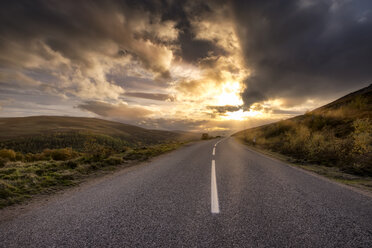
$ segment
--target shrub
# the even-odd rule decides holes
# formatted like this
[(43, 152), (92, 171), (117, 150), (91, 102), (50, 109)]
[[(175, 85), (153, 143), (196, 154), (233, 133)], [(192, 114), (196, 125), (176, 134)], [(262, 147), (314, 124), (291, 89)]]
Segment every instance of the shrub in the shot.
[(16, 155), (15, 160), (18, 161), (23, 161), (24, 159), (24, 155), (22, 153), (18, 152), (16, 152)]
[(174, 149), (177, 148), (178, 145), (179, 144), (175, 143), (173, 144), (153, 145), (154, 146), (145, 147), (141, 149), (139, 148), (128, 150), (123, 157), (124, 160), (133, 160), (144, 161), (150, 158)]
[(74, 151), (70, 148), (64, 148), (60, 149), (52, 149), (54, 150), (48, 149), (46, 149), (41, 153), (32, 154), (34, 153), (28, 153), (24, 155), (20, 154), (18, 158), (21, 158), (27, 162), (31, 162), (49, 160), (53, 159), (54, 160), (59, 161), (63, 161), (75, 158), (78, 156), (78, 153)]
[(350, 108), (355, 109), (361, 110), (366, 108), (368, 105), (368, 99), (364, 97), (360, 96), (358, 96), (349, 104)]
[(33, 162), (38, 160), (38, 159), (36, 155), (31, 153), (27, 153), (24, 157), (25, 161), (28, 162)]
[(285, 153), (292, 154), (295, 156), (303, 156), (303, 154), (307, 152), (306, 151), (305, 145), (306, 145), (310, 138), (310, 133), (309, 129), (305, 126), (301, 125), (299, 125), (293, 130), (289, 131), (285, 133), (285, 141), (286, 141), (282, 148)]
[(146, 160), (148, 157), (146, 153), (148, 151), (143, 151), (136, 149), (138, 150), (131, 150), (127, 152), (123, 158), (123, 159), (128, 160)]
[(107, 158), (111, 155), (113, 151), (112, 150), (101, 145), (93, 138), (91, 138), (85, 142), (84, 149), (85, 152), (88, 157), (88, 159), (95, 161), (98, 161), (102, 159)]
[(308, 149), (308, 154), (309, 158), (313, 158), (321, 156), (324, 152), (325, 152), (327, 144), (325, 138), (321, 133), (317, 132), (318, 133), (314, 133), (309, 140), (309, 141), (306, 146), (307, 151)]
[(43, 154), (43, 158), (46, 160), (52, 159), (51, 158), (52, 150), (50, 149), (44, 149), (42, 153)]
[(287, 120), (282, 122), (276, 123), (270, 126), (267, 126), (264, 135), (264, 137), (267, 139), (283, 135), (284, 134), (291, 129), (293, 124), (291, 121)]
[(123, 159), (122, 158), (112, 157), (111, 157), (106, 159), (105, 158), (104, 163), (107, 165), (117, 165), (123, 163)]
[(352, 134), (353, 140), (354, 142), (353, 153), (361, 155), (366, 154), (372, 151), (372, 145), (371, 147), (372, 139), (371, 135), (372, 131), (372, 126), (368, 118), (366, 119), (358, 119), (353, 122), (353, 125), (354, 131)]
[(318, 115), (312, 114), (310, 120), (308, 124), (311, 129), (315, 131), (318, 131), (323, 129), (327, 124), (328, 120), (331, 117), (325, 117), (321, 115)]
[(203, 133), (201, 139), (204, 140), (208, 140), (209, 138), (209, 137), (208, 133)]
[(57, 149), (51, 150), (51, 151), (50, 155), (53, 160), (61, 160), (63, 161), (74, 158), (77, 156), (77, 153), (72, 150), (72, 148), (64, 148), (62, 149)]
[(6, 199), (14, 195), (13, 190), (14, 192), (14, 187), (13, 187), (9, 184), (5, 183), (4, 181), (0, 180), (0, 199)]
[(1, 149), (0, 152), (0, 158), (7, 159), (11, 161), (15, 161), (16, 159), (16, 152), (12, 150), (8, 149)]
[(78, 163), (74, 161), (66, 161), (68, 162), (64, 162), (63, 165), (64, 166), (71, 169), (75, 169), (78, 165)]

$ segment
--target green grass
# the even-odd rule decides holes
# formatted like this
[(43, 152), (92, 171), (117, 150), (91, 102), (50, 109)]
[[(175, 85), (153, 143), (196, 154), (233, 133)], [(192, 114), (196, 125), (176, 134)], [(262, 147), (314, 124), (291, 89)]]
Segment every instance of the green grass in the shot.
[(44, 160), (31, 162), (21, 161), (7, 161), (0, 169), (0, 208), (25, 201), (35, 195), (44, 194), (49, 194), (62, 189), (78, 184), (88, 177), (94, 175), (100, 174), (120, 168), (131, 166), (140, 161), (144, 161), (159, 155), (176, 149), (183, 144), (176, 141), (176, 143), (170, 143), (144, 146), (140, 147), (132, 148), (127, 147), (125, 151), (118, 153), (112, 153), (104, 157), (98, 157), (88, 153), (81, 153), (73, 158), (67, 156), (65, 161), (57, 161), (44, 156), (39, 157), (49, 160)]

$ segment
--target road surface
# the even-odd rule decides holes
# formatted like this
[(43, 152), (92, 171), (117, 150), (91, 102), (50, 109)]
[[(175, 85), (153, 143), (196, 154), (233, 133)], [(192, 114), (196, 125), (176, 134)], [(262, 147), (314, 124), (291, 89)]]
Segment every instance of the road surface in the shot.
[(329, 181), (310, 174), (252, 151), (232, 138), (222, 139), (215, 147), (218, 140), (213, 140), (195, 143), (155, 159), (146, 165), (138, 166), (128, 171), (120, 171), (103, 179), (54, 198), (47, 203), (10, 219), (0, 221), (0, 247), (372, 247), (372, 198)]

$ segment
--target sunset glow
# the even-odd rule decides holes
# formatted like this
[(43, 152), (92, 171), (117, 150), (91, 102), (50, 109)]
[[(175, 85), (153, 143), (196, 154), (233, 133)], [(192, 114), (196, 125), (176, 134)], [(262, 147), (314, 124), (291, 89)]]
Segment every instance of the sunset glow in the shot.
[[(150, 128), (198, 131), (235, 128), (238, 121), (252, 125), (263, 124), (304, 113), (346, 93), (364, 86), (371, 78), (371, 70), (365, 66), (370, 42), (368, 37), (358, 35), (369, 34), (371, 19), (365, 8), (355, 8), (354, 12), (346, 11), (348, 1), (320, 1), (300, 1), (283, 10), (282, 17), (279, 22), (274, 9), (282, 9), (280, 4), (275, 2), (266, 5), (256, 1), (249, 1), (244, 4), (234, 1), (217, 2), (213, 1), (187, 1), (180, 3), (176, 1), (133, 1), (100, 1), (71, 3), (59, 0), (54, 6), (38, 1), (33, 9), (10, 1), (2, 9), (8, 10), (1, 14), (1, 25), (0, 58), (0, 117), (39, 115), (60, 115), (97, 117)], [(333, 59), (334, 52), (322, 48), (335, 47), (341, 51), (349, 51), (348, 55)], [(298, 34), (298, 23), (307, 23), (309, 18), (320, 23), (310, 24)], [(326, 11), (317, 12), (321, 5)], [(360, 30), (360, 34), (353, 31)]]
[(221, 92), (220, 94), (216, 96), (217, 104), (215, 104), (221, 106), (228, 105), (234, 105), (238, 106), (243, 104), (243, 102), (241, 98), (241, 94), (243, 90), (240, 83), (238, 82), (226, 82), (220, 86), (220, 90)]

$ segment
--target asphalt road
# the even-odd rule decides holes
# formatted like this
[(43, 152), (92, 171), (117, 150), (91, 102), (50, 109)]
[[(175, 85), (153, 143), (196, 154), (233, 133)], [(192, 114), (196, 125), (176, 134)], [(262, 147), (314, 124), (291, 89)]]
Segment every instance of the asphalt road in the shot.
[[(372, 198), (343, 186), (333, 183), (266, 157), (250, 150), (232, 138), (221, 140), (217, 146), (213, 156), (213, 148), (217, 140), (196, 143), (155, 159), (144, 166), (138, 166), (128, 171), (120, 172), (66, 194), (55, 197), (45, 204), (0, 223), (0, 247), (372, 247)], [(212, 159), (215, 165), (213, 170)]]

